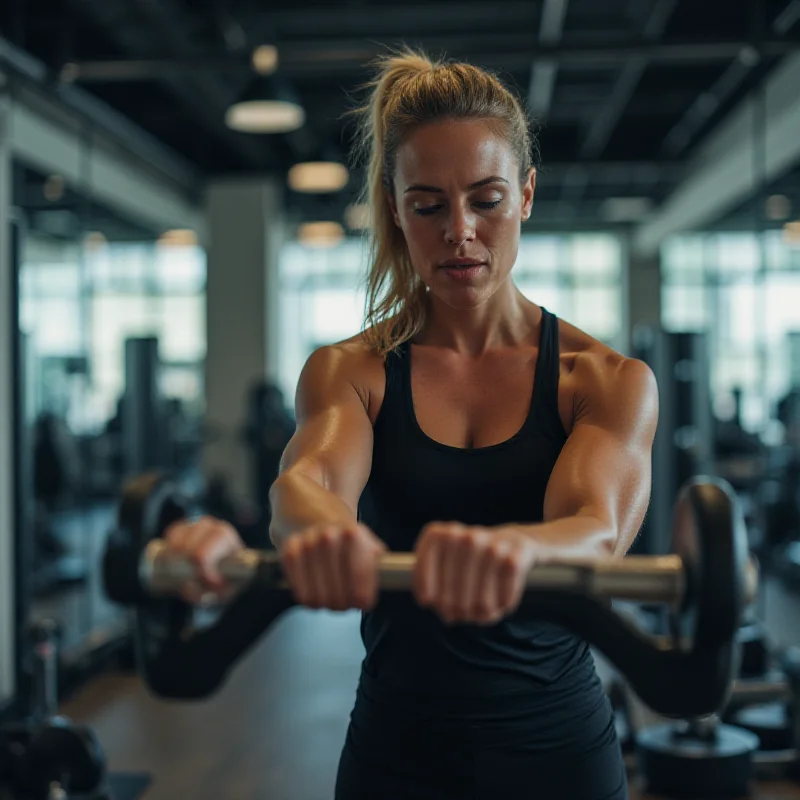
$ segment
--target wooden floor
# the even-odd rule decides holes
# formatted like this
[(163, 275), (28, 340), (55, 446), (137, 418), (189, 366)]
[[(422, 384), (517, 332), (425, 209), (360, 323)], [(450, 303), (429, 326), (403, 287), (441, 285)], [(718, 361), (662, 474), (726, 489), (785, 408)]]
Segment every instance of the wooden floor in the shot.
[[(216, 697), (201, 703), (173, 704), (151, 698), (136, 677), (108, 675), (93, 681), (61, 709), (65, 714), (94, 726), (104, 747), (111, 771), (149, 771), (155, 780), (142, 800), (328, 800), (332, 795), (337, 763), (353, 701), (359, 665), (363, 653), (358, 634), (358, 617), (352, 614), (332, 614), (297, 610), (285, 617), (251, 655), (240, 664), (228, 685)], [(777, 639), (800, 641), (800, 612), (793, 604), (798, 601), (773, 594), (768, 599), (767, 618), (775, 621)], [(800, 799), (800, 785), (775, 784), (757, 787), (753, 796), (762, 800)], [(644, 800), (633, 785), (632, 800)]]

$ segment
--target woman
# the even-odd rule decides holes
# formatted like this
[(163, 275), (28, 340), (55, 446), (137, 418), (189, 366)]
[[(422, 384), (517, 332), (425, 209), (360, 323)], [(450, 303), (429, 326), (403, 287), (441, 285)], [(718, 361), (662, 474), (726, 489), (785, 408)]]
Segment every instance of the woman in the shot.
[[(598, 800), (627, 797), (627, 785), (611, 712), (587, 645), (568, 631), (518, 609), (524, 575), (534, 564), (573, 557), (622, 557), (642, 523), (649, 496), (651, 450), (657, 419), (657, 391), (652, 373), (526, 299), (510, 277), (518, 252), (521, 223), (531, 214), (536, 176), (527, 121), (518, 101), (494, 76), (466, 64), (434, 63), (419, 54), (407, 53), (385, 60), (364, 114), (363, 141), (370, 158), (369, 183), (373, 238), (368, 324), (363, 334), (312, 353), (298, 383), (296, 432), (285, 452), (280, 476), (271, 489), (273, 535), (297, 601), (312, 608), (361, 609), (366, 654), (335, 789), (338, 800), (410, 798), (546, 798)], [(208, 520), (171, 530), (173, 545), (194, 555), (205, 571), (204, 588), (219, 588), (215, 559), (241, 545), (230, 529)], [(375, 565), (386, 550), (417, 552), (413, 593), (377, 595)]]

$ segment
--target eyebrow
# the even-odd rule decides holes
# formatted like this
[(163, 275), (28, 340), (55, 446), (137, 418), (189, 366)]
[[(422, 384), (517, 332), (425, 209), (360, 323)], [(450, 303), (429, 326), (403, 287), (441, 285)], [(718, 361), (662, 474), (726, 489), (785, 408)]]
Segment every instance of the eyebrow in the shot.
[[(499, 176), (491, 176), (468, 185), (468, 189), (473, 190), (492, 183), (501, 182), (508, 184), (507, 180)], [(443, 189), (427, 185), (416, 184), (409, 187), (405, 190), (404, 194), (414, 191), (421, 191), (435, 193), (443, 193)]]

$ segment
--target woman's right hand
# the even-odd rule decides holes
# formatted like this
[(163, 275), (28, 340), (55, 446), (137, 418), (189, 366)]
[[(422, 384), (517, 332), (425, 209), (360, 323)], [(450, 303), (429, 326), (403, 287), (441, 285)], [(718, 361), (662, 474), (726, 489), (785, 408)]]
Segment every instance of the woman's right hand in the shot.
[(352, 609), (370, 610), (375, 604), (378, 592), (378, 567), (380, 559), (388, 548), (368, 527), (359, 524), (345, 525), (322, 524), (308, 527), (289, 536), (281, 551), (282, 562), (288, 582), (297, 602), (310, 608), (340, 611)]
[(228, 523), (209, 516), (205, 516), (195, 521), (182, 521), (172, 524), (165, 532), (164, 536), (169, 552), (183, 555), (195, 564), (197, 571), (197, 580), (183, 585), (179, 594), (190, 604), (197, 605), (211, 597), (223, 602), (231, 597), (233, 590), (226, 583), (219, 572), (218, 567), (221, 560), (244, 548), (244, 544), (233, 526)]

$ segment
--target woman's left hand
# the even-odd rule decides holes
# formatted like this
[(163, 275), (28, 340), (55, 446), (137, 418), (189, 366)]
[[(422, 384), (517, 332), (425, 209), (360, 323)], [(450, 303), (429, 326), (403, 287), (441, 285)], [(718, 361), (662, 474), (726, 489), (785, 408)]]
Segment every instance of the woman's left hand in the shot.
[(487, 527), (466, 526), (458, 523), (435, 522), (424, 526), (415, 548), (417, 558), (413, 578), (413, 591), (418, 604), (435, 610), (446, 623), (464, 622), (492, 625), (516, 609), (522, 597), (526, 575), (536, 561), (537, 551), (536, 542), (513, 526)]

